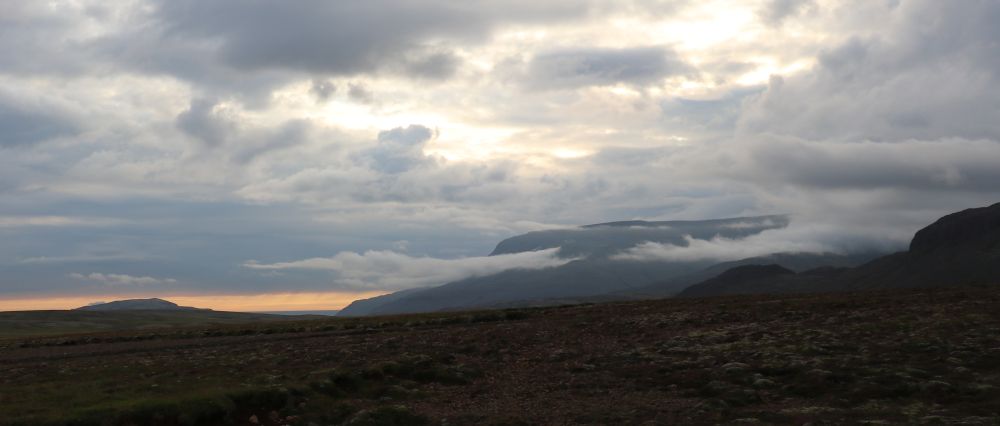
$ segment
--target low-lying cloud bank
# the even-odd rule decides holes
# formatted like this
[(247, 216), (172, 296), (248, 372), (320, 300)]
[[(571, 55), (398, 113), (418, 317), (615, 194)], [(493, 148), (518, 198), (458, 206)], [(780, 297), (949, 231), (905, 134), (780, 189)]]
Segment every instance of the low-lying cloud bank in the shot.
[(146, 276), (135, 276), (124, 274), (116, 274), (92, 273), (88, 274), (72, 273), (70, 277), (77, 280), (101, 283), (110, 286), (144, 286), (170, 284), (176, 284), (178, 280), (170, 278), (157, 278)]
[(613, 256), (611, 259), (629, 261), (675, 261), (675, 262), (708, 260), (722, 262), (780, 253), (825, 253), (846, 254), (866, 252), (889, 252), (905, 249), (906, 240), (902, 235), (883, 232), (879, 233), (863, 229), (849, 230), (836, 225), (800, 225), (786, 228), (769, 230), (741, 239), (718, 237), (708, 240), (685, 237), (686, 245), (680, 245), (646, 242)]
[(296, 261), (266, 264), (249, 261), (242, 265), (247, 268), (270, 271), (296, 269), (321, 270), (331, 271), (336, 274), (335, 282), (338, 286), (362, 289), (399, 290), (443, 284), (470, 277), (490, 275), (511, 269), (540, 269), (559, 266), (574, 260), (557, 257), (558, 248), (542, 250), (494, 256), (469, 257), (453, 259), (441, 259), (429, 257), (414, 257), (392, 251), (342, 252), (330, 258), (313, 258)]

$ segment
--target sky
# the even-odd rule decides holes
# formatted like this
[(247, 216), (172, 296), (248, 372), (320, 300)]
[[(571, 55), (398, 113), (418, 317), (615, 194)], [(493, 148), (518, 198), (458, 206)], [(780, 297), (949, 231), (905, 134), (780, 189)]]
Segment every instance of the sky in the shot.
[[(337, 309), (354, 299), (517, 267), (542, 268), (563, 263), (552, 251), (485, 258), (499, 240), (525, 232), (618, 220), (665, 220), (791, 214), (793, 248), (829, 247), (831, 239), (860, 246), (904, 247), (913, 232), (945, 213), (1000, 202), (1000, 25), (1000, 2), (993, 0), (754, 0), (740, 1), (610, 0), (538, 1), (290, 0), (4, 0), (0, 5), (0, 310), (70, 308), (97, 301), (131, 297), (164, 297), (190, 305), (231, 310)], [(622, 255), (697, 258), (718, 245), (734, 255), (747, 252), (719, 240), (681, 254), (676, 247), (639, 247)]]

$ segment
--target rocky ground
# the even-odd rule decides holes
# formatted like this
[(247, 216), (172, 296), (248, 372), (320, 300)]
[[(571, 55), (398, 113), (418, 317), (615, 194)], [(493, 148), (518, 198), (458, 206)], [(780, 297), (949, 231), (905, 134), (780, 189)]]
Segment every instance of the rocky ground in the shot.
[(732, 424), (736, 423), (815, 424), (1000, 424), (1000, 291), (1000, 287), (771, 297), (763, 296), (632, 302), (532, 309), (275, 323), (0, 340), (0, 424), (180, 425), (185, 424), (289, 425), (364, 424)]

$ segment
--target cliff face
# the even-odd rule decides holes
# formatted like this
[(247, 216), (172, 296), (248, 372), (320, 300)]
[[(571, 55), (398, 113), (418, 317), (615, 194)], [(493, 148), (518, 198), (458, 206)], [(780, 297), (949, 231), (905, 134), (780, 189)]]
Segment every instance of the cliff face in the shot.
[(986, 249), (995, 248), (1000, 240), (1000, 202), (989, 207), (969, 209), (942, 217), (932, 224), (918, 231), (911, 242), (909, 252), (914, 253), (924, 253), (943, 248), (964, 247)]

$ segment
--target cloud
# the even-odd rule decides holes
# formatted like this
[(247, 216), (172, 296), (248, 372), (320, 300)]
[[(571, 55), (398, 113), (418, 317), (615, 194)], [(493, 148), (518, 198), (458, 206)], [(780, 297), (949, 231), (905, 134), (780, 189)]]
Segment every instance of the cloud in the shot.
[(177, 280), (170, 278), (156, 278), (145, 276), (134, 276), (123, 274), (113, 274), (93, 273), (87, 274), (73, 273), (69, 276), (74, 279), (100, 283), (109, 286), (150, 286), (176, 284)]
[(815, 0), (769, 0), (758, 10), (758, 14), (762, 20), (772, 25), (777, 25), (782, 23), (786, 18), (790, 18), (808, 8), (815, 6)]
[(415, 56), (412, 55), (406, 59), (402, 65), (404, 69), (403, 74), (409, 76), (419, 79), (442, 80), (453, 76), (460, 65), (461, 60), (454, 52), (421, 52)]
[(28, 75), (50, 73), (68, 74), (82, 71), (91, 65), (86, 59), (86, 54), (81, 45), (84, 37), (66, 37), (70, 34), (79, 33), (91, 13), (95, 15), (106, 9), (98, 5), (88, 10), (87, 5), (65, 2), (58, 4), (45, 4), (29, 1), (12, 1), (4, 3), (3, 14), (0, 18), (0, 28), (4, 28), (4, 37), (0, 37), (0, 72), (5, 72)]
[(402, 127), (380, 132), (377, 138), (377, 145), (364, 153), (369, 160), (372, 168), (382, 173), (395, 174), (405, 172), (421, 165), (435, 163), (435, 159), (424, 154), (423, 147), (436, 134), (430, 129), (420, 125), (411, 125), (404, 128)]
[(540, 269), (554, 267), (567, 263), (574, 259), (562, 259), (557, 256), (558, 248), (495, 256), (471, 257), (452, 259), (442, 259), (427, 257), (415, 257), (391, 251), (343, 252), (329, 258), (315, 258), (289, 262), (263, 264), (252, 261), (243, 264), (248, 268), (262, 270), (306, 269), (332, 271), (335, 275), (334, 283), (339, 286), (358, 289), (374, 289), (397, 290), (438, 285), (469, 277), (489, 275), (511, 269)]
[(311, 84), (310, 91), (312, 94), (316, 96), (317, 101), (322, 102), (329, 100), (332, 95), (337, 91), (336, 85), (332, 82), (328, 80), (320, 80), (314, 79)]
[(1000, 48), (995, 41), (1000, 35), (994, 20), (1000, 16), (1000, 5), (995, 2), (969, 2), (960, 7), (949, 7), (941, 2), (918, 0), (904, 2), (879, 14), (885, 22), (875, 34), (856, 35), (820, 51), (817, 65), (810, 72), (788, 77), (773, 76), (767, 90), (748, 103), (740, 118), (738, 127), (742, 134), (778, 134), (814, 140), (899, 142), (911, 139), (933, 140), (949, 138), (1000, 140), (1000, 122), (994, 118), (1000, 102), (993, 90), (1000, 81)]
[(829, 253), (844, 254), (870, 252), (888, 252), (905, 248), (908, 240), (884, 228), (846, 229), (838, 224), (806, 223), (795, 225), (793, 221), (793, 225), (787, 228), (771, 229), (739, 239), (716, 237), (709, 239), (697, 239), (685, 235), (685, 243), (681, 245), (652, 242), (645, 242), (611, 257), (614, 259), (634, 261), (697, 261), (708, 260), (722, 262), (779, 253)]
[(61, 108), (48, 102), (20, 96), (0, 90), (0, 148), (30, 145), (55, 138), (72, 136), (80, 131), (79, 125)]
[(177, 127), (185, 133), (203, 142), (208, 146), (215, 147), (224, 144), (231, 134), (237, 130), (236, 125), (230, 118), (226, 117), (224, 109), (220, 108), (218, 101), (213, 99), (196, 98), (191, 100), (189, 108), (178, 115), (176, 121)]
[(30, 226), (53, 227), (88, 226), (111, 226), (124, 224), (122, 221), (111, 218), (95, 218), (79, 217), (57, 216), (0, 216), (0, 228), (28, 227)]
[(350, 83), (348, 91), (348, 95), (350, 99), (356, 102), (363, 103), (369, 103), (373, 102), (374, 96), (372, 92), (361, 83)]
[(192, 83), (211, 95), (231, 95), (251, 103), (267, 103), (270, 91), (303, 76), (339, 76), (384, 75), (417, 80), (444, 80), (453, 76), (462, 59), (455, 51), (461, 47), (487, 42), (494, 29), (506, 23), (537, 23), (567, 21), (585, 16), (591, 8), (589, 4), (572, 1), (533, 2), (522, 0), (500, 3), (485, 1), (454, 2), (441, 0), (415, 3), (407, 0), (349, 1), (329, 2), (310, 0), (282, 3), (230, 0), (207, 2), (192, 0), (156, 0), (146, 7), (110, 13), (112, 17), (127, 16), (85, 43), (86, 51), (104, 63), (111, 63), (146, 74), (172, 76)]
[(244, 164), (269, 152), (294, 146), (306, 141), (314, 126), (309, 120), (291, 119), (274, 126), (242, 125), (237, 118), (239, 112), (215, 99), (193, 98), (188, 108), (177, 116), (175, 123), (178, 129), (189, 136), (201, 142), (204, 148), (215, 149), (228, 145), (225, 155), (221, 156), (238, 164)]
[(50, 264), (77, 263), (93, 263), (116, 262), (130, 262), (148, 260), (143, 254), (112, 254), (110, 255), (83, 255), (61, 256), (50, 256), (30, 257), (17, 260), (21, 264)]
[(619, 83), (643, 86), (657, 83), (665, 77), (693, 72), (692, 68), (681, 60), (675, 52), (665, 47), (642, 47), (640, 48), (583, 48), (551, 50), (536, 54), (527, 65), (526, 82), (531, 88), (576, 88), (590, 86), (614, 85)]
[(880, 189), (895, 188), (925, 191), (959, 190), (989, 192), (996, 190), (1000, 177), (1000, 169), (994, 159), (1000, 158), (1000, 144), (995, 141), (951, 139), (931, 141), (906, 141), (889, 144), (870, 142), (846, 143), (823, 143), (772, 138), (748, 145), (748, 156), (753, 163), (745, 174), (777, 184), (796, 185), (817, 189)]
[[(0, 294), (97, 291), (66, 277), (77, 271), (117, 271), (135, 276), (174, 277), (191, 292), (316, 291), (330, 285), (326, 271), (282, 270), (280, 278), (237, 266), (247, 259), (311, 259), (332, 253), (395, 250), (393, 242), (407, 240), (410, 256), (449, 259), (487, 254), (498, 240), (531, 230), (631, 219), (696, 219), (790, 213), (798, 223), (879, 235), (896, 242), (945, 213), (1000, 200), (995, 159), (1000, 151), (998, 17), (997, 2), (825, 0), (821, 2), (779, 1), (444, 1), (374, 0), (268, 2), (261, 0), (115, 2), (78, 0), (5, 2), (0, 20), (0, 234)], [(833, 232), (795, 241), (839, 248)], [(116, 218), (104, 227), (89, 218)]]

